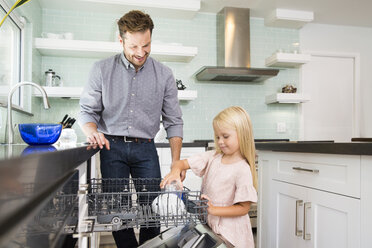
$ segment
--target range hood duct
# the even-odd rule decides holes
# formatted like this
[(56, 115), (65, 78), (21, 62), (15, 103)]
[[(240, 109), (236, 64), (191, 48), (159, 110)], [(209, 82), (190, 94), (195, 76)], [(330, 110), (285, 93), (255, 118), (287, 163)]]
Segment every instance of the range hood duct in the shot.
[(250, 68), (250, 9), (242, 8), (224, 7), (217, 15), (217, 66), (203, 66), (196, 74), (196, 79), (200, 81), (224, 81), (247, 82), (258, 82), (263, 81), (278, 74), (279, 70), (275, 69), (268, 69)]

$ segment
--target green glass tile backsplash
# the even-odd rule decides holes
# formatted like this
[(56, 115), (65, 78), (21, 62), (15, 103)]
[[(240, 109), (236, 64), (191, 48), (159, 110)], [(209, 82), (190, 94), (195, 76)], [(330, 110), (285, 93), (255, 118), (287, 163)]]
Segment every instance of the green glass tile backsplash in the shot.
[[(182, 101), (181, 106), (185, 123), (184, 130), (184, 141), (191, 141), (195, 139), (213, 139), (213, 133), (211, 125), (213, 117), (224, 108), (233, 105), (239, 105), (245, 108), (249, 113), (253, 122), (255, 138), (288, 138), (294, 140), (298, 138), (299, 128), (299, 117), (298, 104), (265, 104), (265, 96), (280, 91), (281, 87), (289, 83), (298, 86), (299, 78), (299, 69), (281, 69), (278, 76), (261, 83), (221, 83), (201, 82), (195, 81), (194, 74), (201, 66), (210, 65), (216, 65), (216, 23), (214, 14), (199, 13), (191, 20), (180, 20), (161, 18), (153, 18), (155, 25), (152, 38), (153, 42), (178, 43), (188, 46), (195, 46), (199, 49), (197, 55), (190, 63), (177, 63), (165, 62), (173, 71), (177, 79), (181, 79), (188, 89), (198, 91), (198, 97), (193, 101)], [(83, 40), (115, 41), (116, 19), (121, 17), (104, 13), (90, 13), (92, 12), (42, 9), (42, 31), (58, 33), (70, 32), (74, 33), (74, 39)], [(251, 61), (252, 67), (264, 67), (266, 58), (279, 49), (286, 49), (299, 40), (299, 30), (265, 27), (263, 19), (251, 18)], [(33, 68), (41, 68), (38, 73), (40, 78), (49, 67), (62, 77), (65, 86), (82, 86), (86, 83), (91, 65), (97, 59), (85, 58), (53, 57), (43, 56), (40, 65)], [(40, 99), (34, 99), (33, 110), (36, 116), (44, 122), (59, 122), (66, 113), (76, 117), (79, 111), (78, 100), (68, 99), (51, 99), (52, 110), (46, 111), (40, 105)], [(287, 133), (276, 133), (276, 122), (285, 122), (287, 126)], [(74, 127), (77, 131), (80, 142), (85, 139), (77, 124)]]

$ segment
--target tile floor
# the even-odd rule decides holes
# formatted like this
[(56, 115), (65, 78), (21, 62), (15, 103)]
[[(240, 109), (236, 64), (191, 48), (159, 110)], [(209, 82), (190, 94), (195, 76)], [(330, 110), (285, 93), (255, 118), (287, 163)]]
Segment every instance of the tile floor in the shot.
[(111, 232), (107, 233), (101, 233), (100, 238), (100, 246), (98, 247), (103, 248), (116, 248), (115, 242), (111, 233)]

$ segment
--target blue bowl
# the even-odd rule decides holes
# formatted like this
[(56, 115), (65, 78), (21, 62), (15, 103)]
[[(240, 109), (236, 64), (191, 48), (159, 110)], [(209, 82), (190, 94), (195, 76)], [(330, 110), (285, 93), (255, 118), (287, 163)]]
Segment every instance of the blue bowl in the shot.
[(18, 125), (21, 136), (24, 142), (30, 145), (48, 145), (52, 144), (56, 142), (60, 136), (62, 128), (62, 124), (55, 124), (35, 123), (28, 123), (24, 124), (20, 124)]
[(50, 145), (43, 146), (41, 145), (39, 146), (28, 146), (22, 151), (21, 156), (26, 156), (31, 154), (40, 153), (48, 152), (52, 152), (57, 150), (54, 146)]

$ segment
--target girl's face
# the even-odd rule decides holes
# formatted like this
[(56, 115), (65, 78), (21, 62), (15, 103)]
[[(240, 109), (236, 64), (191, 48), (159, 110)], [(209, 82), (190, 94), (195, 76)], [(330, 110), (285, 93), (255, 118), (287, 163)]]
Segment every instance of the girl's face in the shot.
[(217, 144), (224, 155), (233, 156), (237, 155), (241, 157), (239, 143), (237, 133), (235, 130), (229, 128), (221, 127), (214, 125), (214, 132), (217, 140)]

